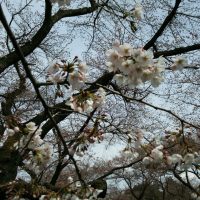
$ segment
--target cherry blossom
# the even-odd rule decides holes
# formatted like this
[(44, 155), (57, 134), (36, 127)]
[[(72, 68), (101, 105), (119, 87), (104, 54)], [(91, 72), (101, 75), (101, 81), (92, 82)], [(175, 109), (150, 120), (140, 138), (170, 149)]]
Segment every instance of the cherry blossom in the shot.
[(171, 68), (173, 69), (171, 70), (181, 70), (186, 66), (187, 66), (188, 63), (186, 58), (185, 58), (181, 56), (177, 57), (176, 57), (175, 61)]
[(133, 11), (132, 14), (136, 19), (141, 20), (143, 16), (143, 9), (141, 5), (137, 5)]
[(103, 88), (99, 88), (96, 93), (84, 92), (80, 93), (79, 95), (75, 95), (70, 98), (70, 100), (69, 104), (73, 110), (77, 111), (78, 112), (91, 112), (92, 110), (101, 106), (105, 103), (106, 93), (104, 89)]
[(105, 64), (108, 66), (109, 71), (113, 71), (113, 72), (117, 73), (114, 78), (117, 82), (117, 84), (122, 84), (122, 85), (126, 84), (130, 86), (130, 87), (134, 87), (148, 81), (152, 84), (153, 87), (156, 87), (160, 85), (160, 84), (163, 80), (162, 76), (162, 72), (163, 72), (165, 67), (165, 63), (163, 59), (162, 58), (154, 59), (153, 53), (150, 50), (146, 51), (140, 48), (136, 48), (134, 49), (131, 45), (126, 43), (122, 45), (118, 45), (120, 43), (115, 41), (112, 49), (109, 49), (106, 53), (107, 61), (109, 61)]

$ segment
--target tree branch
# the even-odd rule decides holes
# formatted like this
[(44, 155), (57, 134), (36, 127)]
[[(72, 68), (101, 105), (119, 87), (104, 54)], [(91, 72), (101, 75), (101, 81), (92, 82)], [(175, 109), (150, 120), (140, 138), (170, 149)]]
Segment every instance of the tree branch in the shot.
[[(71, 159), (73, 163), (80, 181), (85, 185), (85, 184), (84, 180), (83, 180), (78, 167), (76, 161), (71, 154), (70, 154), (66, 144), (64, 138), (63, 138), (59, 128), (58, 128), (57, 124), (51, 114), (49, 110), (49, 108), (41, 95), (38, 86), (37, 88), (37, 83), (30, 70), (29, 69), (28, 64), (24, 56), (22, 51), (18, 45), (18, 44), (13, 33), (8, 24), (3, 12), (1, 5), (0, 6), (0, 20), (1, 20), (3, 25), (6, 30), (7, 33), (10, 38), (13, 45), (16, 50), (16, 52), (18, 55), (21, 61), (28, 78), (29, 78), (34, 88), (37, 95), (43, 106), (48, 117), (51, 121), (56, 131), (58, 136), (62, 143), (64, 148), (64, 151), (69, 155), (70, 161)], [(13, 176), (11, 177), (15, 178), (13, 172)], [(15, 171), (16, 173), (16, 169)], [(15, 172), (15, 176), (16, 174)]]
[(179, 54), (186, 53), (192, 51), (199, 50), (200, 48), (200, 44), (194, 44), (194, 45), (183, 47), (176, 48), (172, 50), (161, 51), (157, 52), (154, 53), (154, 58), (157, 58), (161, 56), (165, 57), (170, 56), (178, 55)]
[(174, 7), (167, 17), (165, 19), (163, 23), (155, 34), (151, 39), (143, 48), (146, 50), (147, 50), (152, 47), (158, 38), (159, 37), (160, 37), (165, 29), (172, 20), (174, 17), (178, 8), (180, 3), (181, 3), (181, 0), (176, 0), (175, 6)]
[[(20, 48), (22, 52), (25, 57), (34, 51), (41, 43), (46, 37), (54, 25), (56, 23), (63, 18), (84, 15), (94, 12), (98, 7), (97, 3), (94, 6), (90, 7), (86, 7), (77, 9), (59, 10), (55, 15), (51, 16), (52, 6), (49, 0), (46, 0), (45, 16), (44, 21), (41, 27), (38, 31), (33, 37), (33, 38), (20, 47)], [(13, 52), (8, 54), (0, 58), (0, 73), (1, 73), (7, 68), (11, 65), (19, 61), (20, 59), (16, 51)]]
[(142, 161), (142, 159), (139, 159), (135, 161), (126, 165), (118, 167), (116, 167), (112, 169), (103, 175), (97, 178), (98, 179), (103, 179), (108, 176), (112, 175), (115, 171), (127, 168), (131, 167), (133, 165), (138, 163)]

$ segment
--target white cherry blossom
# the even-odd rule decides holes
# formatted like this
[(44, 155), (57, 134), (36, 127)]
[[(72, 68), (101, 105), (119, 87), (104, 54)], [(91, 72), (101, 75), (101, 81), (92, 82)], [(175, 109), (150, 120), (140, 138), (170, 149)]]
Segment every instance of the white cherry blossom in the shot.
[(194, 154), (190, 153), (187, 153), (184, 157), (183, 159), (185, 163), (186, 167), (187, 166), (193, 165), (192, 164), (194, 160)]
[(119, 46), (119, 54), (122, 56), (131, 56), (133, 52), (133, 49), (131, 45), (127, 43), (124, 44)]
[(137, 5), (133, 11), (132, 14), (136, 19), (141, 20), (143, 16), (143, 9), (141, 5)]
[(111, 49), (107, 51), (106, 54), (107, 60), (111, 62), (111, 63), (115, 63), (119, 61), (120, 57), (119, 53), (115, 50), (113, 49)]
[(144, 157), (142, 161), (144, 165), (148, 165), (153, 162), (153, 159), (150, 157)]
[(163, 146), (161, 145), (155, 148), (151, 151), (151, 155), (149, 155), (153, 158), (154, 162), (160, 162), (163, 158), (163, 152), (161, 151), (163, 148)]
[(78, 71), (73, 71), (75, 72), (69, 73), (69, 82), (72, 87), (73, 91), (75, 89), (79, 90), (82, 86), (83, 88), (84, 83), (86, 79), (85, 75), (82, 73)]
[(173, 69), (171, 70), (182, 70), (186, 65), (187, 67), (188, 62), (187, 59), (181, 56), (177, 57), (174, 63), (171, 68)]
[(179, 163), (180, 164), (183, 158), (182, 157), (180, 154), (173, 154), (172, 156), (168, 156), (167, 158), (167, 162), (169, 165)]

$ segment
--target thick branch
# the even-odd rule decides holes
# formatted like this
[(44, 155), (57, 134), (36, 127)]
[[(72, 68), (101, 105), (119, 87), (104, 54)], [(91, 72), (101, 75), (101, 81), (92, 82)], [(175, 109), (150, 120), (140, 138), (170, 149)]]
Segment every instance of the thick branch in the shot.
[(10, 92), (9, 92), (4, 95), (5, 100), (6, 101), (1, 103), (2, 109), (2, 114), (5, 116), (12, 115), (12, 111), (11, 110), (14, 103), (15, 98), (23, 92), (26, 89), (25, 80), (26, 82), (25, 78), (21, 78), (20, 80), (19, 87)]
[(183, 47), (176, 48), (172, 50), (161, 51), (157, 52), (154, 53), (154, 57), (157, 58), (160, 56), (166, 57), (168, 56), (172, 56), (180, 54), (185, 53), (192, 51), (199, 50), (200, 48), (200, 44), (194, 44), (194, 45)]
[(159, 29), (151, 39), (144, 47), (145, 51), (146, 50), (153, 46), (156, 41), (158, 38), (159, 37), (160, 37), (165, 29), (172, 20), (175, 15), (180, 3), (181, 3), (181, 0), (176, 0), (175, 6), (174, 7), (167, 17), (165, 19), (163, 23), (160, 27)]
[[(26, 56), (30, 54), (43, 40), (47, 35), (51, 29), (53, 25), (51, 18), (51, 9), (52, 11), (51, 5), (48, 0), (46, 0), (45, 16), (43, 24), (41, 27), (32, 39), (27, 42), (22, 46), (20, 48), (24, 56)], [(7, 68), (11, 65), (19, 61), (20, 59), (16, 50), (6, 55), (0, 59), (0, 73), (1, 73)]]
[[(24, 45), (20, 46), (20, 48), (22, 52), (25, 57), (34, 51), (41, 43), (46, 37), (56, 22), (57, 22), (63, 18), (76, 16), (85, 15), (94, 12), (98, 7), (96, 3), (95, 6), (90, 7), (86, 7), (77, 9), (59, 10), (55, 15), (51, 16), (51, 11), (52, 9), (50, 1), (46, 0), (45, 18), (43, 24), (36, 34), (27, 42)], [(16, 51), (13, 52), (8, 54), (1, 58), (0, 59), (0, 73), (1, 73), (7, 68), (11, 65), (19, 61), (20, 59)]]
[[(72, 160), (73, 163), (76, 170), (77, 176), (78, 174), (79, 179), (84, 186), (85, 184), (84, 180), (83, 180), (79, 169), (75, 159), (74, 158), (71, 154), (70, 154), (64, 139), (61, 133), (59, 128), (58, 128), (57, 124), (52, 116), (48, 106), (45, 101), (41, 95), (36, 81), (34, 77), (29, 69), (28, 64), (24, 56), (22, 51), (18, 45), (18, 44), (14, 35), (7, 22), (2, 9), (1, 4), (0, 7), (0, 20), (1, 20), (4, 27), (5, 28), (8, 35), (21, 61), (27, 76), (30, 80), (33, 86), (38, 97), (42, 104), (47, 115), (54, 127), (59, 138), (63, 145), (64, 149), (65, 152), (69, 155), (69, 159)], [(16, 173), (14, 174), (14, 172), (12, 178), (14, 178), (14, 175), (16, 175)], [(14, 171), (16, 172), (16, 170)]]
[[(70, 106), (66, 105), (66, 103), (64, 100), (63, 102), (58, 104), (51, 108), (53, 110), (52, 114), (54, 114), (54, 119), (56, 123), (58, 123), (62, 121), (73, 112), (73, 111)], [(113, 72), (109, 72), (111, 73), (106, 73), (104, 74), (93, 83), (92, 83), (90, 87), (85, 90), (89, 91), (95, 91), (100, 87), (99, 85), (107, 86), (113, 78), (114, 74)], [(30, 120), (31, 121), (37, 123), (35, 124), (40, 124), (48, 118), (45, 113), (46, 112), (42, 112)], [(43, 125), (42, 130), (42, 138), (44, 138), (47, 133), (54, 127), (50, 120)]]
[(176, 178), (184, 185), (187, 187), (193, 192), (198, 195), (200, 194), (196, 191), (198, 190), (196, 190), (189, 184), (183, 180), (181, 176), (178, 176), (180, 175), (176, 173), (175, 169), (174, 168), (173, 173), (175, 177)]

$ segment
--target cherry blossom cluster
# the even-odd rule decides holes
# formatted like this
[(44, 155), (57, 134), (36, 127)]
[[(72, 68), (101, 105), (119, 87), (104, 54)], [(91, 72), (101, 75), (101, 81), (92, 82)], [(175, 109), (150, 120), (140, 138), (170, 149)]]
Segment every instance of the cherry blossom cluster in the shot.
[(51, 154), (51, 149), (49, 145), (43, 140), (40, 137), (42, 130), (39, 126), (36, 126), (34, 122), (29, 122), (23, 127), (24, 126), (18, 127), (20, 126), (7, 125), (7, 127), (5, 131), (5, 135), (9, 136), (7, 137), (11, 137), (16, 134), (20, 136), (18, 141), (17, 141), (13, 144), (13, 148), (15, 148), (22, 152), (27, 149), (30, 151), (28, 157), (29, 155), (29, 159), (27, 163), (29, 163), (33, 168), (33, 164), (36, 168), (37, 166), (41, 167), (45, 165), (49, 161)]
[(70, 105), (72, 109), (78, 112), (90, 112), (94, 109), (99, 107), (105, 103), (106, 93), (104, 89), (102, 88), (100, 88), (96, 91), (98, 92), (93, 93), (86, 91), (82, 91), (79, 95), (75, 95), (70, 98)]
[(81, 182), (74, 182), (73, 178), (69, 176), (68, 181), (70, 184), (69, 193), (65, 196), (66, 200), (70, 200), (74, 198), (76, 200), (88, 200), (97, 199), (98, 194), (102, 192), (102, 190), (95, 189), (92, 187), (90, 185), (83, 189), (80, 183)]
[(76, 142), (72, 147), (73, 151), (75, 151), (76, 155), (81, 157), (84, 156), (84, 152), (87, 151), (89, 145), (96, 142), (100, 143), (104, 139), (103, 134), (104, 132), (100, 129), (99, 131), (98, 129), (98, 125), (94, 125), (94, 127), (92, 128), (85, 128), (82, 134), (77, 138)]
[[(41, 200), (47, 200), (45, 199), (54, 200), (95, 200), (100, 198), (96, 197), (103, 191), (92, 187), (89, 185), (83, 187), (79, 181), (74, 181), (72, 177), (68, 177), (67, 181), (68, 183), (68, 184), (64, 191), (62, 189), (59, 193), (58, 191), (54, 192), (53, 191), (49, 192), (47, 189), (44, 195), (44, 186), (41, 190), (41, 194), (40, 192), (40, 188), (39, 186), (37, 192), (35, 192), (34, 197), (35, 198)], [(16, 200), (22, 200), (25, 198), (21, 198), (18, 191), (17, 191), (18, 193), (11, 199)]]
[(143, 15), (143, 8), (140, 4), (136, 4), (138, 5), (135, 5), (135, 7), (129, 11), (127, 11), (125, 12), (123, 17), (126, 18), (128, 17), (130, 22), (131, 21), (137, 22), (136, 21), (136, 20), (138, 21), (142, 19)]
[[(146, 166), (152, 163), (162, 163), (162, 162), (169, 166), (176, 164), (180, 166), (182, 168), (186, 169), (190, 168), (193, 164), (197, 164), (197, 166), (200, 162), (200, 156), (198, 152), (197, 153), (195, 148), (188, 148), (189, 141), (187, 140), (186, 135), (182, 136), (182, 129), (178, 129), (174, 131), (166, 131), (164, 136), (162, 137), (160, 141), (160, 145), (156, 146), (155, 146), (149, 151), (148, 149), (148, 156), (144, 157), (143, 162)], [(173, 148), (167, 148), (170, 146), (174, 146), (174, 150)], [(177, 150), (179, 150), (179, 153), (177, 153)], [(180, 148), (181, 146), (181, 150), (180, 152)]]
[(23, 131), (25, 133), (21, 138), (18, 145), (19, 145), (20, 148), (23, 148), (27, 146), (28, 149), (31, 150), (29, 154), (30, 158), (31, 159), (32, 159), (31, 165), (34, 164), (37, 166), (44, 166), (49, 160), (52, 152), (50, 146), (46, 143), (40, 137), (42, 130), (40, 127), (36, 126), (34, 122), (29, 122), (26, 126)]
[(197, 152), (193, 153), (187, 153), (183, 156), (179, 154), (165, 155), (165, 151), (162, 150), (164, 149), (163, 145), (159, 145), (161, 146), (158, 146), (152, 150), (150, 155), (146, 157), (143, 158), (143, 163), (146, 165), (148, 165), (152, 163), (159, 163), (164, 162), (168, 165), (178, 164), (181, 167), (187, 169), (191, 167), (193, 163), (198, 164), (200, 163), (199, 155)]
[[(133, 132), (127, 134), (128, 138), (128, 142), (129, 146), (124, 149), (123, 153), (129, 157), (134, 158), (136, 158), (142, 155), (146, 154), (143, 159), (143, 164), (147, 166), (149, 166), (152, 164), (161, 164), (161, 163), (165, 164), (169, 166), (177, 164), (180, 168), (186, 169), (190, 168), (193, 164), (198, 165), (200, 164), (200, 156), (198, 152), (196, 152), (195, 148), (188, 148), (189, 141), (185, 142), (185, 147), (182, 143), (183, 138), (182, 133), (182, 129), (178, 130), (174, 131), (166, 131), (164, 136), (162, 137), (158, 140), (155, 138), (149, 143), (145, 143), (144, 133), (140, 130), (135, 133), (131, 133)], [(186, 136), (184, 134), (184, 139), (186, 140)], [(179, 145), (180, 147), (181, 145), (181, 151), (180, 149)]]
[(144, 157), (143, 159), (143, 163), (146, 165), (150, 164), (151, 162), (158, 163), (162, 161), (163, 157), (163, 152), (161, 150), (164, 148), (162, 147), (164, 146), (160, 145), (158, 146), (152, 150), (149, 156), (148, 157)]
[(68, 190), (66, 193), (59, 195), (59, 194), (55, 196), (54, 194), (47, 195), (43, 195), (38, 199), (41, 200), (49, 199), (56, 200), (63, 200), (61, 199), (68, 200), (93, 200), (97, 199), (98, 194), (102, 192), (102, 190), (95, 189), (89, 185), (89, 186), (83, 188), (81, 184), (77, 181), (75, 182), (72, 177), (68, 177), (68, 184), (69, 182), (67, 189)]
[(59, 61), (56, 62), (50, 65), (47, 70), (47, 80), (48, 82), (59, 83), (65, 81), (65, 80), (69, 82), (69, 83), (72, 87), (73, 90), (79, 90), (84, 84), (86, 80), (86, 75), (87, 67), (85, 62), (81, 62), (76, 56), (72, 63), (67, 62), (63, 60)]
[(142, 131), (139, 129), (135, 132), (129, 130), (127, 135), (128, 137), (128, 144), (122, 152), (126, 155), (127, 158), (137, 158), (139, 157), (139, 153), (137, 151), (140, 147), (142, 144), (143, 136), (144, 136)]
[(153, 53), (149, 50), (147, 51), (141, 48), (134, 48), (129, 44), (127, 43), (120, 45), (119, 41), (115, 41), (113, 45), (113, 48), (108, 50), (106, 53), (107, 61), (107, 65), (110, 71), (116, 72), (116, 74), (114, 78), (118, 84), (123, 85), (128, 85), (132, 87), (134, 87), (140, 84), (144, 83), (148, 81), (155, 87), (159, 86), (163, 79), (161, 73), (164, 69), (165, 65), (164, 59), (161, 57), (157, 59), (154, 59)]

